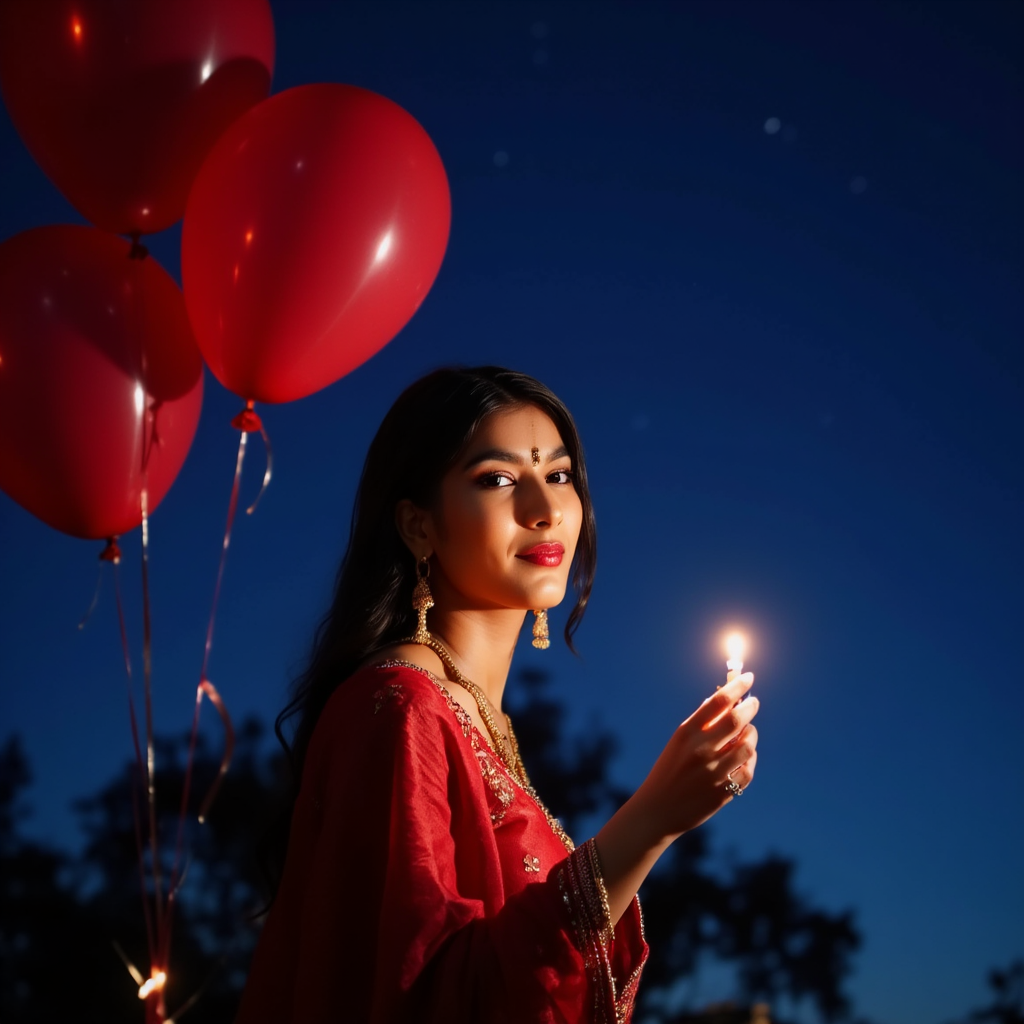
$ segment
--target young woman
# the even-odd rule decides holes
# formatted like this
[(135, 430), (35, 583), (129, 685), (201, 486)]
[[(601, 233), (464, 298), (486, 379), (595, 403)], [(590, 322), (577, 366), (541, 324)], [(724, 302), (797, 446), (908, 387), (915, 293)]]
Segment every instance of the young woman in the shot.
[(240, 1024), (449, 1023), (629, 1022), (646, 951), (636, 891), (656, 860), (678, 836), (708, 819), (752, 781), (757, 755), (750, 673), (722, 687), (675, 730), (644, 783), (594, 837), (576, 848), (531, 788), (502, 699), (515, 646), (528, 612), (533, 612), (535, 645), (546, 646), (546, 610), (562, 602), (571, 568), (576, 599), (564, 633), (569, 644), (589, 599), (596, 563), (595, 524), (579, 437), (568, 410), (545, 386), (525, 375), (494, 367), (438, 370), (409, 387), (391, 408), (369, 450), (332, 608), (318, 631), (313, 658), (282, 717), (300, 714), (292, 748), (296, 785), (284, 872), (255, 955), (239, 1018)]

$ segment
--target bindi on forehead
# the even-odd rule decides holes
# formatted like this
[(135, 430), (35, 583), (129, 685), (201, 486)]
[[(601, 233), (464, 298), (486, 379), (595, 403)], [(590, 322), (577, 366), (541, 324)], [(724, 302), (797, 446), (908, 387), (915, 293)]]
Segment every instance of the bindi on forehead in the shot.
[(530, 407), (499, 412), (485, 420), (462, 465), (466, 470), (481, 462), (492, 460), (536, 467), (568, 454), (555, 424), (542, 410)]

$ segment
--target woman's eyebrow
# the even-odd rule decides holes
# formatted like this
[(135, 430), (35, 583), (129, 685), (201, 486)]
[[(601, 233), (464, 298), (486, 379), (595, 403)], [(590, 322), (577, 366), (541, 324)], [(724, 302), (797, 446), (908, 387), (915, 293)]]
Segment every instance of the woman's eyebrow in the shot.
[(526, 462), (522, 457), (513, 452), (507, 450), (492, 448), (479, 453), (471, 457), (464, 466), (464, 470), (468, 470), (480, 463), (488, 461), (493, 461), (511, 463), (517, 465), (522, 465)]
[[(502, 449), (493, 448), (479, 453), (471, 457), (462, 468), (467, 471), (482, 462), (493, 461), (510, 463), (519, 466), (526, 465), (527, 459), (517, 453)], [(550, 462), (569, 455), (568, 449), (563, 445), (547, 453), (546, 460)]]

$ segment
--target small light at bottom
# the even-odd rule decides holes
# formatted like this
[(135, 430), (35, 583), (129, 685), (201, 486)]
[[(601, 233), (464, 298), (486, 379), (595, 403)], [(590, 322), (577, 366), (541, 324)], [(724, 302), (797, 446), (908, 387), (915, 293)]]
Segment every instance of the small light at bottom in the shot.
[(166, 973), (163, 971), (155, 971), (151, 978), (144, 982), (140, 987), (138, 991), (138, 995), (139, 999), (144, 1000), (153, 992), (162, 990), (166, 982)]

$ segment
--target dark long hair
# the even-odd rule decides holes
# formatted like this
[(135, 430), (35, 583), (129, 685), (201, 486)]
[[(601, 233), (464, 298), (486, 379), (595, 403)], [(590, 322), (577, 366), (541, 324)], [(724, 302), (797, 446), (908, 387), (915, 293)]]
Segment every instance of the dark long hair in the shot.
[[(573, 651), (572, 638), (586, 609), (596, 568), (596, 528), (582, 447), (574, 421), (565, 405), (542, 383), (524, 374), (494, 366), (438, 369), (410, 385), (392, 405), (369, 448), (355, 501), (347, 550), (338, 571), (332, 606), (318, 626), (308, 667), (294, 682), (291, 699), (276, 719), (275, 730), (292, 767), (288, 809), (267, 845), (264, 858), (275, 889), (282, 869), (291, 811), (299, 789), (308, 746), (318, 720), (330, 696), (373, 652), (412, 635), (417, 617), (410, 604), (415, 578), (415, 560), (399, 536), (394, 520), (397, 503), (406, 498), (422, 509), (434, 505), (442, 480), (486, 417), (496, 412), (531, 405), (545, 412), (556, 426), (572, 460), (575, 487), (582, 503), (583, 519), (571, 578), (577, 599), (565, 627), (565, 641)], [(296, 715), (300, 716), (290, 746), (284, 735), (284, 724)]]

